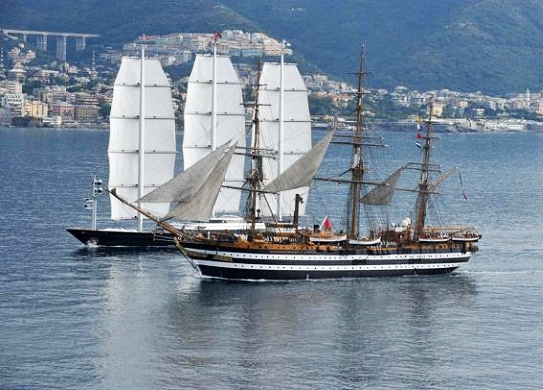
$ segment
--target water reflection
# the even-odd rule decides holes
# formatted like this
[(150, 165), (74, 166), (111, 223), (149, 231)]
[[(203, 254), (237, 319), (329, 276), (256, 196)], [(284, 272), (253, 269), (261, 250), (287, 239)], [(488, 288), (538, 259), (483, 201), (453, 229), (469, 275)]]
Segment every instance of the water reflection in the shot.
[(195, 379), (205, 371), (209, 379), (229, 365), (237, 369), (222, 373), (222, 383), (231, 388), (255, 387), (266, 388), (278, 377), (286, 384), (290, 378), (298, 383), (310, 385), (315, 377), (332, 388), (337, 382), (356, 388), (369, 382), (379, 382), (391, 375), (390, 369), (404, 369), (413, 365), (420, 367), (419, 375), (430, 375), (444, 363), (439, 351), (454, 341), (457, 329), (449, 324), (454, 313), (470, 312), (477, 289), (474, 281), (468, 274), (448, 277), (422, 277), (299, 282), (246, 283), (190, 278), (181, 283), (174, 306), (170, 308), (170, 330), (175, 332), (179, 350), (171, 352), (167, 362), (178, 364), (183, 376)]

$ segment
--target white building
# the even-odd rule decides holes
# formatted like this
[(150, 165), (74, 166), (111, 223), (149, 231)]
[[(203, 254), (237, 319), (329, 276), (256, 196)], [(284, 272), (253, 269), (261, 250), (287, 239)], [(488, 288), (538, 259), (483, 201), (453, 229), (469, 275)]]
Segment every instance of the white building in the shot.
[(26, 95), (22, 93), (6, 93), (2, 101), (2, 106), (9, 110), (11, 117), (20, 117), (24, 116), (24, 108), (26, 97)]

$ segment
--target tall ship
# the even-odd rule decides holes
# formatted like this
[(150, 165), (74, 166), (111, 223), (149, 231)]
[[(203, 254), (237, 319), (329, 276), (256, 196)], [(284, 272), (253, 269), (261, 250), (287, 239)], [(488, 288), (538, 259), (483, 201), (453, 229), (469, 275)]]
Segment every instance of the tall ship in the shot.
[[(115, 82), (110, 117), (110, 132), (108, 149), (109, 167), (109, 187), (115, 187), (126, 199), (135, 202), (149, 192), (173, 178), (176, 155), (175, 121), (170, 84), (158, 60), (145, 57), (145, 46), (142, 44), (141, 57), (123, 57)], [(94, 176), (92, 186), (92, 194), (86, 201), (86, 208), (92, 208), (91, 229), (79, 228), (66, 229), (85, 245), (118, 246), (155, 246), (172, 245), (172, 236), (161, 229), (153, 230), (144, 225), (144, 216), (110, 196), (111, 220), (126, 226), (132, 222), (122, 224), (123, 220), (134, 220), (134, 227), (122, 228), (116, 227), (97, 229), (98, 196), (102, 191), (102, 181)], [(169, 204), (140, 204), (158, 215), (166, 215), (169, 209)]]
[[(257, 91), (252, 145), (250, 152), (251, 167), (247, 175), (248, 193), (247, 218), (252, 226), (244, 233), (204, 234), (177, 230), (167, 223), (160, 224), (176, 236), (176, 245), (196, 270), (202, 275), (217, 278), (243, 280), (281, 280), (413, 275), (446, 274), (467, 263), (476, 250), (480, 236), (473, 227), (430, 224), (428, 212), (432, 197), (437, 196), (439, 186), (451, 173), (441, 174), (439, 168), (431, 159), (432, 143), (435, 137), (432, 130), (431, 109), (423, 134), (418, 135), (423, 155), (420, 162), (406, 164), (381, 182), (375, 182), (367, 177), (369, 164), (365, 150), (369, 147), (379, 146), (375, 140), (368, 137), (364, 122), (364, 50), (362, 50), (358, 75), (357, 114), (354, 133), (340, 135), (330, 132), (310, 150), (272, 180), (265, 183), (264, 160), (270, 151), (260, 143), (259, 95)], [(302, 199), (298, 194), (282, 200), (293, 205), (294, 211), (290, 229), (276, 229), (281, 221), (277, 219), (266, 224), (267, 228), (263, 232), (255, 229), (255, 224), (265, 218), (259, 212), (264, 197), (308, 186), (314, 178), (331, 142), (348, 146), (352, 156), (351, 162), (338, 177), (320, 178), (348, 186), (345, 229), (322, 239), (318, 227), (304, 228), (299, 225), (298, 213)], [(378, 208), (391, 202), (399, 176), (407, 169), (418, 171), (418, 183), (413, 191), (416, 195), (413, 219), (407, 217), (398, 225), (379, 225), (363, 215), (362, 208)], [(219, 159), (223, 162), (232, 146), (227, 144)]]

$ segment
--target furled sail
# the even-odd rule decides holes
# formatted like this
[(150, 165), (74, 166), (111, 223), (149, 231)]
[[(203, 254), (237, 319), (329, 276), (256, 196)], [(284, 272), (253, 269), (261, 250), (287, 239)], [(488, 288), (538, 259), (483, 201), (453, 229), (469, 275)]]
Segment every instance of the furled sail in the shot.
[[(308, 93), (303, 79), (300, 74), (296, 64), (289, 63), (285, 64), (268, 62), (263, 65), (259, 86), (259, 127), (260, 137), (259, 146), (264, 149), (277, 151), (277, 156), (265, 158), (263, 162), (264, 186), (273, 181), (279, 174), (283, 172), (311, 148), (311, 125), (308, 101)], [(303, 185), (303, 187), (281, 192), (280, 195), (281, 215), (292, 215), (295, 195), (299, 193), (306, 202), (309, 188)], [(271, 210), (262, 209), (262, 215), (269, 215), (277, 212), (277, 201), (275, 195), (266, 195), (267, 202), (270, 206)], [(300, 206), (300, 215), (305, 215), (305, 201)], [(279, 172), (279, 165), (281, 159), (282, 172)]]
[[(245, 148), (245, 113), (243, 103), (241, 84), (229, 58), (224, 56), (202, 55), (197, 55), (189, 78), (184, 117), (183, 159), (185, 170), (213, 151), (219, 146), (230, 140), (236, 141), (240, 148)], [(237, 189), (222, 187), (214, 208), (214, 213), (235, 212), (239, 211), (241, 202), (241, 191)], [(241, 188), (244, 183), (244, 167), (245, 157), (241, 155), (234, 155), (232, 161), (225, 178), (225, 186)]]
[(285, 191), (302, 187), (309, 186), (316, 174), (331, 141), (336, 131), (331, 131), (321, 140), (307, 153), (295, 162), (273, 181), (265, 186), (262, 190), (264, 191), (273, 193), (281, 191)]
[[(140, 105), (141, 59), (124, 57), (115, 82), (110, 117), (110, 135), (108, 148), (109, 164), (109, 188), (115, 188), (120, 196), (134, 203), (138, 197), (138, 156), (140, 124)], [(173, 178), (176, 151), (175, 132), (175, 120), (171, 94), (171, 87), (159, 61), (155, 59), (145, 59), (144, 73), (145, 102), (145, 134), (144, 194)], [(114, 220), (135, 218), (136, 212), (111, 196), (111, 218)], [(157, 204), (148, 209), (157, 215), (165, 215), (169, 209), (169, 204)]]
[(393, 196), (398, 181), (402, 171), (406, 167), (401, 167), (393, 173), (387, 178), (376, 186), (370, 191), (362, 197), (361, 202), (364, 204), (369, 205), (380, 206), (388, 204), (391, 200)]

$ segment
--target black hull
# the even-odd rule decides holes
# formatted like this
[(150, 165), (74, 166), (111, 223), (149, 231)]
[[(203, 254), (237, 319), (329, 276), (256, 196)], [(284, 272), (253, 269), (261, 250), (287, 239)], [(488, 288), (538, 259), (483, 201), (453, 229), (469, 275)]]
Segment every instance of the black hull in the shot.
[(66, 230), (85, 245), (94, 246), (101, 246), (112, 247), (116, 246), (131, 247), (158, 247), (175, 246), (172, 235), (162, 232), (148, 231), (144, 232), (113, 230), (99, 230), (71, 228)]
[(472, 252), (463, 250), (460, 245), (438, 247), (430, 246), (415, 248), (398, 248), (378, 251), (374, 248), (346, 248), (342, 250), (322, 251), (308, 249), (280, 250), (280, 247), (272, 245), (248, 248), (241, 244), (235, 248), (231, 245), (213, 245), (195, 242), (180, 242), (179, 247), (193, 266), (198, 269), (202, 275), (215, 278), (235, 280), (283, 280), (328, 279), (396, 276), (430, 275), (439, 275), (448, 274), (469, 261)]
[(446, 268), (417, 270), (410, 269), (396, 270), (376, 270), (346, 271), (286, 271), (282, 270), (280, 271), (236, 269), (217, 267), (212, 267), (200, 265), (198, 267), (202, 275), (214, 278), (233, 280), (303, 280), (326, 279), (358, 278), (367, 277), (393, 277), (423, 275), (447, 275), (456, 270), (458, 266)]

